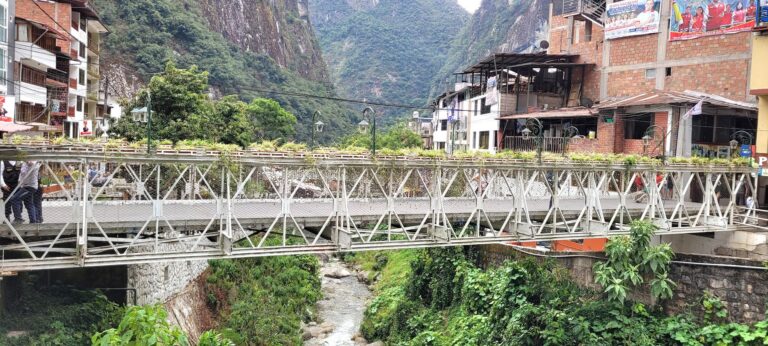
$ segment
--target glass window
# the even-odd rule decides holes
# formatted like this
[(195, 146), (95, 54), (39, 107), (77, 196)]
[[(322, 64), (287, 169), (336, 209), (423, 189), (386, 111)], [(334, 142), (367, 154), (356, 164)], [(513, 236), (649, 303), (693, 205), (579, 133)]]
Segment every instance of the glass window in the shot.
[(77, 96), (77, 110), (78, 112), (82, 112), (84, 108), (84, 98), (81, 96)]
[(642, 139), (645, 135), (646, 130), (652, 125), (654, 117), (654, 113), (645, 113), (643, 114), (630, 114), (624, 116), (624, 128), (625, 132), (624, 137), (626, 139)]
[(490, 132), (488, 131), (482, 131), (484, 132), (480, 132), (479, 145), (479, 149), (489, 149), (489, 144)]
[(85, 70), (80, 69), (79, 72), (79, 84), (84, 86), (86, 82), (85, 71)]
[(448, 126), (447, 127), (448, 121), (446, 120), (441, 120), (440, 130), (442, 131), (446, 131)]
[(7, 32), (7, 25), (8, 21), (7, 16), (7, 10), (5, 6), (1, 5), (0, 6), (0, 42), (6, 43), (8, 41)]
[(690, 119), (692, 119), (692, 142), (697, 143), (714, 143), (714, 127), (715, 121), (714, 116), (705, 114), (694, 116)]
[(87, 22), (85, 19), (81, 19), (79, 25), (80, 23), (80, 30), (83, 31), (87, 31), (87, 26), (86, 28)]
[(22, 42), (29, 42), (29, 26), (26, 24), (21, 23), (16, 26), (16, 40)]
[(71, 23), (71, 27), (75, 29), (77, 29), (80, 25), (80, 17), (79, 13), (72, 13)]
[(486, 105), (486, 98), (482, 98), (481, 101), (481, 114), (487, 114), (491, 113), (491, 107), (490, 105)]
[[(4, 86), (6, 85), (7, 73), (7, 65), (3, 63), (0, 63), (0, 86)], [(0, 62), (4, 62), (5, 61), (6, 53), (5, 49), (0, 49)]]
[(83, 58), (85, 57), (85, 54), (86, 48), (85, 44), (81, 43), (79, 45), (79, 56)]

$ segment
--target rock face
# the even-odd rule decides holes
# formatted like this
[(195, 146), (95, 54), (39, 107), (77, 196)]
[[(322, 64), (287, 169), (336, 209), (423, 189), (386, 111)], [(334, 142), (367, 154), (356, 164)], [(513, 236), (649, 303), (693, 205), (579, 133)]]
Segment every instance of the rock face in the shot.
[[(465, 24), (470, 15), (453, 0), (309, 0), (310, 14), (334, 83), (341, 94), (346, 97), (394, 103), (422, 105), (426, 104), (430, 83), (443, 64), (453, 39)], [(380, 109), (388, 114), (404, 114), (402, 109)]]
[(328, 80), (325, 63), (310, 21), (307, 0), (200, 0), (199, 4), (212, 30), (220, 33), (230, 41), (245, 50), (270, 56), (280, 67), (291, 69), (307, 79), (323, 82)]
[(483, 0), (480, 8), (475, 12), (467, 25), (454, 40), (450, 53), (444, 65), (434, 80), (432, 91), (432, 96), (444, 92), (447, 85), (446, 80), (454, 73), (482, 58), (486, 57), (493, 53), (517, 53), (539, 51), (538, 46), (539, 42), (547, 39), (548, 33), (549, 0)]

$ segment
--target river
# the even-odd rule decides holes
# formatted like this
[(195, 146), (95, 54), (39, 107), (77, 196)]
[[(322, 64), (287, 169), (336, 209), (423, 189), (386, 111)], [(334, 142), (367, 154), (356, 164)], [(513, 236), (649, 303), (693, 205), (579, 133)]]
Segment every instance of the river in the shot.
[(358, 335), (367, 302), (370, 297), (371, 293), (366, 284), (359, 281), (353, 271), (335, 258), (331, 258), (328, 262), (323, 263), (321, 270), (322, 276), (322, 290), (325, 297), (317, 304), (320, 324), (311, 324), (304, 329), (314, 337), (305, 341), (305, 346), (347, 346), (368, 345), (365, 341), (360, 338), (353, 342), (353, 338)]

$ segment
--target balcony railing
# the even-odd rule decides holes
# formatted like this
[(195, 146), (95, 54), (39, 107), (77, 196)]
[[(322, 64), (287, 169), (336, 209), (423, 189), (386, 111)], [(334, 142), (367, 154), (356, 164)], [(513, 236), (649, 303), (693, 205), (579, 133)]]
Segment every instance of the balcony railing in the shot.
[[(504, 140), (504, 145), (503, 149), (517, 151), (537, 151), (537, 138), (533, 137), (525, 138), (521, 136), (507, 136)], [(544, 137), (542, 144), (542, 151), (556, 153), (564, 153), (568, 142), (573, 140), (572, 138), (560, 137)]]

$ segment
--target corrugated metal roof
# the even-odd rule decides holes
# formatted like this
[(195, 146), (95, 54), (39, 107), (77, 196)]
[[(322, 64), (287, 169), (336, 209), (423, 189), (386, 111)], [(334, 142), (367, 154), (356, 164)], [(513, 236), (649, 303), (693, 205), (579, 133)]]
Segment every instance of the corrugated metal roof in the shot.
[(500, 53), (498, 54), (493, 54), (481, 60), (477, 63), (464, 70), (463, 73), (474, 73), (489, 69), (504, 68), (511, 66), (523, 64), (536, 63), (546, 64), (547, 63), (570, 63), (574, 62), (578, 55), (566, 54), (554, 54), (528, 53), (522, 54)]
[(752, 111), (757, 111), (757, 105), (750, 103), (732, 100), (721, 96), (693, 91), (677, 92), (656, 90), (629, 97), (609, 99), (598, 104), (597, 108), (601, 110), (608, 109), (614, 109), (635, 106), (674, 104), (695, 104), (702, 100), (707, 104), (712, 106), (741, 109)]

